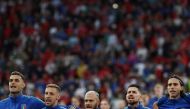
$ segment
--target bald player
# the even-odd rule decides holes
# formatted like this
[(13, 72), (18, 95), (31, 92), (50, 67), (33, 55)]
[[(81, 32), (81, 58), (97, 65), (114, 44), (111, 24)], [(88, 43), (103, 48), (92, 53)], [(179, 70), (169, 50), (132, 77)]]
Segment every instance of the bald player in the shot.
[(85, 109), (99, 109), (99, 102), (100, 104), (99, 94), (95, 91), (89, 91), (87, 92), (86, 92), (84, 100)]

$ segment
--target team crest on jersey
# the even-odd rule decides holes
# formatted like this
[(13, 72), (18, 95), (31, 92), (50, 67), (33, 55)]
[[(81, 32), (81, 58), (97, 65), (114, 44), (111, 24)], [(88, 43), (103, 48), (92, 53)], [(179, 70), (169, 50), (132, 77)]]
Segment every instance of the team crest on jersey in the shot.
[(21, 104), (21, 109), (27, 109), (26, 106), (26, 104)]

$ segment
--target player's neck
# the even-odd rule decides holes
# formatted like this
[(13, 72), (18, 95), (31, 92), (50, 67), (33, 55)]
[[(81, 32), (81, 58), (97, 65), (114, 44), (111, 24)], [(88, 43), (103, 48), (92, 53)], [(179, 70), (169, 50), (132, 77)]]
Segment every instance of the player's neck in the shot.
[(162, 94), (157, 94), (156, 97), (161, 98), (162, 96)]
[(170, 99), (179, 99), (181, 97), (180, 94), (177, 96), (170, 96)]
[(134, 107), (134, 109), (138, 106), (138, 102), (133, 103), (128, 105), (133, 109)]
[(10, 96), (15, 97), (19, 96), (19, 94), (20, 96), (22, 92), (12, 92), (11, 91)]
[(54, 107), (58, 105), (58, 101), (57, 103), (56, 101), (52, 107)]

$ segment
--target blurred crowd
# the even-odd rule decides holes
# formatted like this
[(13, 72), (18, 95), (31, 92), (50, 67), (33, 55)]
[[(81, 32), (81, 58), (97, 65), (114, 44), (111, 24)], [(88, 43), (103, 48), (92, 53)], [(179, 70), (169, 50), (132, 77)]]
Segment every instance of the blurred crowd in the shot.
[(82, 98), (87, 90), (96, 90), (100, 92), (102, 98), (107, 98), (114, 102), (124, 98), (126, 88), (131, 84), (138, 84), (143, 88), (143, 92), (148, 94), (148, 96), (152, 96), (153, 88), (156, 83), (162, 83), (164, 86), (168, 77), (172, 73), (179, 73), (186, 85), (187, 91), (190, 91), (190, 40), (190, 1), (186, 0), (0, 0), (0, 98), (4, 98), (9, 95), (8, 84), (10, 72), (17, 70), (22, 72), (26, 77), (26, 81), (27, 85), (24, 93), (36, 96), (43, 99), (44, 90), (47, 83), (55, 83), (60, 85), (62, 89), (61, 103), (65, 104), (69, 104), (72, 97), (76, 96)]

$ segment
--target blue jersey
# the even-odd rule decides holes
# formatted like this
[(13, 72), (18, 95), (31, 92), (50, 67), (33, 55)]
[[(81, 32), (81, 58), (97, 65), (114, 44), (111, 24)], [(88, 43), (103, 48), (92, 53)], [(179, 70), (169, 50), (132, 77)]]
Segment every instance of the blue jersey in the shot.
[(148, 107), (151, 109), (153, 109), (153, 106), (154, 102), (158, 101), (159, 98), (158, 97), (154, 97), (150, 99), (147, 106)]
[(169, 99), (169, 98), (165, 96), (159, 99), (157, 104), (159, 108), (160, 109), (190, 109), (190, 95), (188, 94), (184, 94), (184, 95), (177, 99)]
[[(138, 103), (137, 107), (135, 109), (149, 109), (148, 107), (144, 107), (141, 103)], [(135, 108), (133, 108), (129, 106), (128, 106), (123, 109), (133, 109)]]
[(44, 107), (45, 107), (45, 105), (43, 101), (37, 98), (30, 96), (28, 96), (20, 94), (21, 95), (19, 95), (15, 97), (9, 96), (9, 97), (5, 99), (0, 101), (0, 109), (40, 109)]
[(58, 106), (50, 107), (47, 106), (43, 108), (41, 109), (69, 109), (65, 106), (57, 105)]
[(45, 106), (47, 107), (41, 108), (44, 109), (79, 109), (79, 108), (73, 105), (66, 106), (58, 105), (57, 106), (51, 107)]

